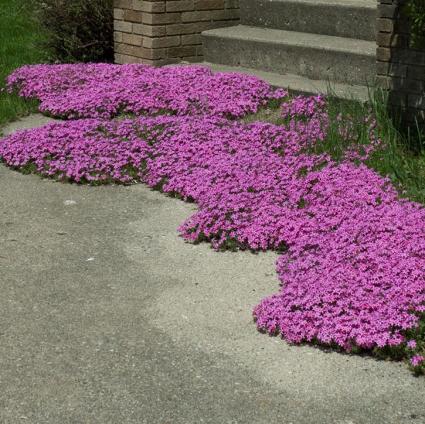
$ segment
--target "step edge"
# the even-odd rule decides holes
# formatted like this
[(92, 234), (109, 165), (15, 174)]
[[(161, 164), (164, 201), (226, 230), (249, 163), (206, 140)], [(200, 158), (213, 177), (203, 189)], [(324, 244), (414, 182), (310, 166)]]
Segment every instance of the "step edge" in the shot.
[(304, 4), (309, 5), (313, 7), (318, 7), (329, 6), (341, 8), (346, 8), (364, 10), (377, 10), (377, 3), (359, 4), (354, 0), (350, 2), (341, 3), (336, 0), (319, 1), (315, 0), (269, 0), (270, 3), (283, 3)]
[[(313, 94), (329, 94), (329, 87), (332, 89), (331, 94), (333, 93), (340, 99), (360, 101), (367, 102), (370, 98), (369, 93), (370, 87), (362, 85), (353, 85), (322, 80), (314, 80), (301, 76), (293, 74), (280, 74), (251, 68), (226, 65), (208, 62), (202, 62), (202, 65), (206, 66), (214, 72), (237, 73), (241, 73), (255, 76), (267, 82), (273, 87), (284, 88), (291, 92), (298, 93)], [(290, 79), (292, 86), (282, 81)]]
[[(238, 25), (236, 26), (206, 30), (201, 33), (203, 37), (216, 38), (223, 38), (229, 40), (235, 40), (250, 41), (260, 43), (267, 43), (271, 44), (310, 48), (314, 49), (318, 49), (326, 51), (335, 51), (344, 53), (357, 54), (357, 55), (375, 57), (376, 55), (376, 41), (350, 38), (320, 34), (306, 33), (302, 32), (282, 30), (270, 28), (261, 28), (244, 25)], [(263, 38), (259, 36), (250, 36), (246, 38), (230, 33), (231, 29), (236, 27), (241, 28), (251, 28), (251, 29), (284, 33), (300, 34), (305, 38), (313, 39), (319, 36), (329, 40), (333, 39), (344, 40), (349, 43), (352, 42), (361, 43), (364, 47), (361, 49), (355, 49), (347, 47), (342, 48), (326, 45), (325, 46), (317, 44), (289, 42), (286, 40), (271, 40)]]

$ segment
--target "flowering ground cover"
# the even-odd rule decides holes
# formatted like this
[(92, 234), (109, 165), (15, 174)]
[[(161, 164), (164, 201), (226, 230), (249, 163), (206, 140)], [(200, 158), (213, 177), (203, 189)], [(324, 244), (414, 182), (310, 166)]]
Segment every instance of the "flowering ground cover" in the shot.
[(177, 66), (165, 68), (157, 68), (146, 65), (75, 64), (77, 65), (36, 65), (20, 67), (7, 78), (8, 91), (18, 91), (21, 97), (40, 100), (40, 111), (62, 118), (108, 118), (125, 113), (137, 114), (146, 113), (152, 114), (173, 113), (181, 115), (207, 113), (217, 116), (239, 117), (257, 111), (259, 107), (287, 95), (283, 90), (274, 90), (266, 83), (254, 77), (236, 74), (221, 73), (213, 74), (208, 68), (200, 66)]
[[(66, 113), (70, 117), (87, 114), (88, 119), (71, 120), (13, 134), (0, 141), (0, 156), (5, 163), (14, 168), (62, 180), (83, 183), (126, 183), (141, 182), (181, 199), (196, 202), (199, 210), (181, 225), (180, 232), (185, 239), (192, 242), (208, 241), (217, 249), (249, 249), (254, 251), (271, 249), (281, 252), (276, 267), (282, 287), (278, 293), (263, 300), (253, 311), (259, 329), (282, 337), (292, 343), (317, 343), (351, 351), (363, 350), (408, 359), (416, 373), (425, 371), (425, 210), (420, 204), (401, 198), (390, 180), (366, 166), (368, 158), (384, 146), (375, 136), (373, 118), (366, 121), (371, 144), (359, 147), (353, 144), (350, 124), (341, 126), (341, 133), (347, 140), (347, 151), (337, 160), (319, 147), (326, 141), (330, 128), (326, 101), (322, 98), (286, 98), (282, 108), (280, 125), (261, 122), (246, 123), (229, 119), (257, 109), (271, 99), (283, 96), (251, 78), (219, 77), (223, 86), (218, 91), (227, 95), (216, 96), (218, 82), (201, 87), (204, 106), (193, 109), (186, 102), (181, 110), (152, 101), (150, 108), (133, 107), (132, 112), (144, 112), (143, 116), (112, 120), (104, 119), (118, 112), (98, 115), (92, 113), (101, 104), (106, 105), (101, 93), (85, 102), (81, 99), (78, 115), (71, 106)], [(33, 76), (30, 83), (23, 76), (9, 80), (21, 87), (22, 94), (34, 97), (35, 92), (52, 114), (56, 88), (63, 93), (63, 79), (75, 78), (58, 74), (59, 86), (53, 85), (53, 70), (49, 88)], [(258, 91), (238, 94), (238, 90), (248, 87), (263, 87)], [(203, 72), (199, 66), (184, 72), (184, 77)], [(160, 110), (166, 110), (173, 114), (153, 116)], [(137, 74), (137, 65), (126, 68)], [(151, 72), (148, 67), (141, 67), (141, 72)], [(204, 88), (213, 86), (213, 94)], [(91, 100), (97, 105), (93, 110)]]

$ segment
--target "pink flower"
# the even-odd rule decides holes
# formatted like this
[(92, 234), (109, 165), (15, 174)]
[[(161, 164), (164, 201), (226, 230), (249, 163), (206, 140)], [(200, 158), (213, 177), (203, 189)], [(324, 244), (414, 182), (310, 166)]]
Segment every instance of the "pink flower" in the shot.
[(416, 341), (414, 340), (409, 340), (407, 343), (407, 347), (411, 349), (415, 349), (417, 345)]
[(411, 365), (415, 367), (420, 365), (425, 361), (425, 357), (421, 355), (415, 355), (410, 359)]

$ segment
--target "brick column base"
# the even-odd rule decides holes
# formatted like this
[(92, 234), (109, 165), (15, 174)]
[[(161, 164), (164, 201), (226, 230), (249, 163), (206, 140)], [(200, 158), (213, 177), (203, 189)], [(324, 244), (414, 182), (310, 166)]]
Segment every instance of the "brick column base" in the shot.
[(389, 101), (392, 112), (402, 118), (403, 124), (414, 129), (417, 121), (425, 130), (425, 51), (409, 48), (409, 23), (402, 11), (403, 0), (378, 0), (377, 45), (377, 81), (380, 86), (389, 91)]
[(141, 0), (114, 0), (114, 23), (115, 59), (116, 63), (141, 63), (161, 65), (183, 61), (198, 62), (203, 60), (202, 50), (201, 31), (226, 26), (237, 25), (239, 18), (239, 0), (153, 0), (149, 1)]

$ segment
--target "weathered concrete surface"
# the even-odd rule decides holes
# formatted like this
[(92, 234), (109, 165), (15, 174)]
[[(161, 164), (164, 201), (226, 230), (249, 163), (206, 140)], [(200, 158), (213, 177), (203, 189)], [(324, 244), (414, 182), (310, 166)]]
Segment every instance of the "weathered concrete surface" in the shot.
[(323, 80), (312, 80), (298, 75), (290, 74), (279, 74), (255, 69), (236, 66), (221, 65), (207, 62), (203, 62), (203, 65), (208, 66), (214, 72), (234, 72), (257, 76), (259, 78), (267, 82), (274, 87), (279, 87), (287, 89), (292, 95), (311, 95), (326, 94), (340, 99), (355, 100), (362, 102), (368, 101), (370, 97), (368, 87), (364, 86), (343, 84), (341, 83), (333, 83)]
[(0, 135), (7, 135), (19, 130), (24, 129), (28, 129), (42, 126), (51, 122), (55, 121), (54, 119), (40, 114), (32, 114), (21, 119), (13, 122), (4, 127), (0, 127)]
[(376, 72), (376, 43), (372, 41), (359, 40), (333, 36), (238, 25), (231, 27), (214, 29), (203, 32), (204, 56), (207, 62), (226, 65), (246, 67), (281, 74), (293, 74), (306, 77), (314, 80), (322, 80), (357, 85), (366, 85), (374, 80)]
[(311, 33), (375, 41), (376, 37), (377, 0), (245, 0), (240, 2), (241, 22), (244, 25)]
[(276, 291), (278, 285), (274, 269), (275, 254), (216, 253), (206, 245), (192, 246), (178, 237), (176, 227), (194, 211), (194, 207), (151, 191), (141, 185), (129, 187), (90, 187), (66, 185), (19, 174), (0, 165), (0, 423), (78, 423), (196, 424), (201, 423), (310, 424), (397, 424), (425, 422), (425, 379), (414, 378), (404, 365), (323, 351), (309, 347), (295, 347), (257, 332), (251, 318), (251, 310), (262, 297)]

